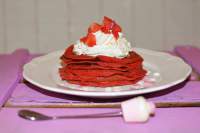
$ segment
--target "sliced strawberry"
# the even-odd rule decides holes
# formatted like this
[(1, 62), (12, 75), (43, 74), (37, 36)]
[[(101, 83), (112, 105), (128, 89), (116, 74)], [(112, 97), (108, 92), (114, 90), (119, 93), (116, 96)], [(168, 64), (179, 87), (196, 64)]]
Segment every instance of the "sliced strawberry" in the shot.
[(117, 40), (119, 36), (119, 34), (117, 33), (122, 31), (120, 26), (119, 25), (115, 23), (116, 22), (111, 19), (105, 16), (103, 21), (103, 25), (101, 29), (101, 31), (105, 33), (106, 34), (112, 33)]
[(116, 40), (117, 38), (118, 40), (119, 35), (119, 31), (120, 33), (122, 31), (120, 26), (119, 25), (115, 23), (113, 27), (112, 32)]
[(84, 43), (85, 43), (87, 39), (87, 35), (86, 37), (83, 37), (79, 40)]
[(104, 26), (108, 26), (112, 24), (111, 23), (113, 22), (113, 20), (105, 16), (104, 15), (103, 24)]
[(88, 33), (87, 36), (81, 38), (80, 41), (86, 44), (91, 47), (95, 45), (96, 45), (96, 40), (95, 36), (91, 33)]
[(118, 32), (113, 32), (113, 35), (115, 38), (117, 40), (119, 36)]
[(93, 25), (92, 23), (88, 29), (88, 33), (93, 33), (99, 31), (101, 29), (101, 25), (97, 23), (93, 23)]
[(105, 33), (106, 34), (112, 33), (111, 32), (111, 30), (105, 26), (102, 26), (101, 29), (101, 31)]
[(96, 40), (95, 36), (91, 33), (88, 33), (87, 38), (85, 42), (89, 47), (91, 47), (95, 45), (96, 45)]
[(103, 24), (101, 30), (103, 32), (106, 34), (112, 33), (111, 32), (113, 25), (113, 20), (105, 16), (104, 15)]
[(122, 31), (121, 27), (117, 24), (115, 23), (114, 22), (113, 31), (120, 32)]

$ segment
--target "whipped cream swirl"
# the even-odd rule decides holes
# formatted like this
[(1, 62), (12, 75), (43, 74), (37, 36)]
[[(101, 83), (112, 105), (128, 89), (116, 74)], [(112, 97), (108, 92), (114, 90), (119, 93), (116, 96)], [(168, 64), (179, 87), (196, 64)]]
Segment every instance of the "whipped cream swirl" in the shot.
[(101, 31), (96, 31), (98, 32), (92, 33), (95, 35), (96, 39), (96, 45), (90, 47), (86, 44), (79, 40), (74, 46), (73, 52), (74, 52), (78, 55), (85, 54), (83, 55), (95, 56), (102, 55), (111, 57), (122, 58), (128, 56), (130, 51), (132, 51), (131, 45), (130, 42), (129, 43), (120, 31), (119, 34), (119, 39), (118, 37), (117, 41), (113, 35), (114, 34), (106, 34)]

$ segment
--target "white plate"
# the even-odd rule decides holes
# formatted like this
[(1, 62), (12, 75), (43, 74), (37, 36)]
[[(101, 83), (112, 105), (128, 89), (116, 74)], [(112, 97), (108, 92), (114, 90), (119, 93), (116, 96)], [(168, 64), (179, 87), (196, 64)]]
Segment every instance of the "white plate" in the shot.
[(66, 82), (61, 80), (58, 73), (59, 63), (60, 62), (59, 58), (63, 53), (65, 51), (58, 51), (33, 59), (30, 63), (25, 64), (23, 74), (24, 78), (31, 83), (43, 89), (50, 91), (61, 93), (74, 95), (81, 96), (94, 97), (103, 98), (122, 97), (126, 96), (143, 94), (163, 90), (175, 85), (183, 81), (188, 77), (191, 72), (191, 67), (182, 60), (181, 58), (170, 55), (170, 54), (159, 52), (138, 48), (133, 49), (144, 58), (144, 66), (147, 71), (148, 69), (148, 75), (142, 81), (138, 82), (138, 84), (122, 86), (112, 87), (101, 88), (97, 87), (92, 87), (82, 86), (70, 84)]

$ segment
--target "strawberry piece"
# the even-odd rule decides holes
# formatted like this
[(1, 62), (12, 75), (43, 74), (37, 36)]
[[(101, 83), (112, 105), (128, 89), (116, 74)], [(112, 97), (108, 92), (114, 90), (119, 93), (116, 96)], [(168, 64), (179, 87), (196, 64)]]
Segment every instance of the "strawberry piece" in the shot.
[(83, 37), (79, 40), (84, 43), (85, 43), (87, 39), (87, 35), (86, 37)]
[(114, 23), (113, 30), (113, 31), (117, 32), (121, 32), (122, 30), (120, 26), (118, 24)]
[(118, 40), (119, 34), (118, 33), (122, 31), (120, 26), (119, 25), (115, 23), (113, 27), (113, 28), (112, 32), (116, 40), (117, 38)]
[(113, 35), (115, 38), (117, 40), (119, 36), (118, 32), (113, 32)]
[(97, 23), (92, 23), (94, 24), (91, 24), (88, 30), (88, 33), (93, 33), (99, 31), (101, 29), (101, 25)]
[(95, 45), (96, 44), (96, 40), (95, 36), (91, 33), (88, 33), (88, 35), (84, 37), (81, 38), (80, 41), (86, 44), (91, 47)]
[(96, 45), (96, 40), (95, 36), (91, 33), (88, 33), (87, 38), (85, 42), (89, 47), (91, 47), (95, 45)]
[(111, 32), (111, 30), (105, 26), (102, 26), (101, 29), (102, 32), (106, 34), (112, 33)]
[(113, 23), (113, 20), (105, 16), (104, 15), (103, 24), (104, 26), (108, 26), (112, 24), (110, 23)]
[(103, 27), (102, 25), (101, 31), (105, 33), (106, 34), (112, 33), (111, 32), (113, 25), (113, 20), (105, 16), (104, 15), (103, 23)]
[(101, 29), (101, 31), (105, 33), (106, 34), (112, 33), (116, 40), (117, 38), (118, 40), (119, 34), (117, 33), (122, 31), (121, 27), (117, 24), (115, 23), (116, 22), (111, 19), (105, 16), (103, 21), (103, 25)]

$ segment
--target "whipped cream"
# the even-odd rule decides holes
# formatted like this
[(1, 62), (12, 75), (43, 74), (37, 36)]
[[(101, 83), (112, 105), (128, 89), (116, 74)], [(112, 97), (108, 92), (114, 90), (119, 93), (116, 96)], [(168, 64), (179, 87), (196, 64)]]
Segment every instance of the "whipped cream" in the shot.
[(96, 45), (95, 45), (91, 47), (87, 46), (87, 44), (84, 44), (82, 41), (78, 40), (74, 46), (73, 52), (74, 52), (78, 55), (85, 54), (83, 55), (96, 56), (101, 55), (108, 56), (112, 57), (121, 58), (128, 56), (129, 52), (132, 51), (131, 45), (130, 42), (129, 43), (120, 31), (119, 34), (119, 39), (118, 37), (117, 41), (113, 35), (114, 34), (106, 34), (101, 31), (96, 31), (98, 32), (92, 33), (95, 35), (96, 39)]

